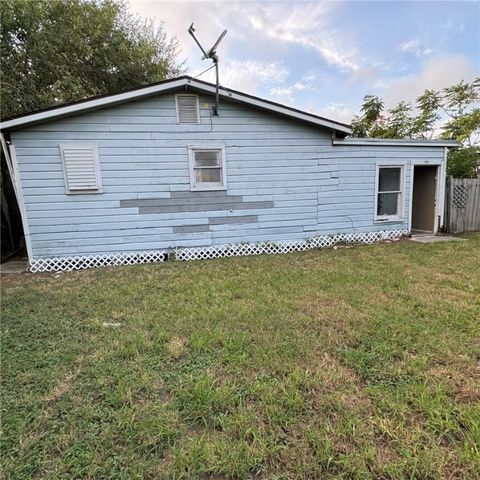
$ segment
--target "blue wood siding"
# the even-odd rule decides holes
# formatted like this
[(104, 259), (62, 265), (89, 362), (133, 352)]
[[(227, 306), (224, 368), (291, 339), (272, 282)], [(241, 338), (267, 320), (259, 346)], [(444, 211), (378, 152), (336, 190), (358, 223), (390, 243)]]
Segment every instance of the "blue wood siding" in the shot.
[[(297, 240), (322, 234), (407, 228), (410, 186), (410, 167), (412, 159), (443, 160), (443, 148), (358, 146), (331, 146), (331, 132), (233, 103), (221, 102), (220, 116), (211, 118), (206, 103), (212, 104), (212, 98), (200, 95), (201, 124), (197, 125), (177, 125), (174, 94), (164, 94), (159, 96), (27, 128), (12, 134), (22, 187), (34, 258), (164, 249), (174, 247), (217, 245), (240, 242)], [(225, 199), (206, 205), (205, 209), (183, 207), (197, 201), (190, 198), (189, 169), (187, 145), (225, 144), (228, 187)], [(66, 195), (59, 145), (67, 142), (97, 144), (104, 188), (102, 194)], [(377, 162), (405, 165), (404, 206), (404, 222), (378, 224), (374, 222), (375, 176)], [(140, 201), (148, 199), (155, 201), (150, 208)], [(231, 204), (233, 208), (215, 206)]]

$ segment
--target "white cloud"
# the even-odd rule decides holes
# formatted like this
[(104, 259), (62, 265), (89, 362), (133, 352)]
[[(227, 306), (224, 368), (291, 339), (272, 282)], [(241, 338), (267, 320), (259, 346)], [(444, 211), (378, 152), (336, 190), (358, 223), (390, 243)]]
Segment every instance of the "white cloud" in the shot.
[(284, 3), (273, 3), (254, 6), (247, 9), (246, 16), (255, 30), (274, 40), (301, 46), (316, 51), (330, 65), (338, 68), (343, 71), (355, 71), (360, 67), (355, 59), (357, 56), (355, 50), (347, 47), (347, 39), (343, 38), (340, 33), (331, 27), (330, 23), (333, 11), (336, 5), (334, 2), (323, 2), (321, 3), (300, 3), (296, 4)]
[(342, 123), (350, 124), (351, 120), (353, 119), (354, 115), (358, 113), (358, 108), (351, 104), (339, 103), (332, 102), (323, 107), (318, 110), (312, 107), (308, 108), (311, 112), (327, 118), (338, 121)]
[(316, 74), (311, 71), (310, 71), (302, 77), (302, 80), (310, 84), (316, 80), (317, 78)]
[(293, 88), (291, 87), (274, 87), (270, 89), (270, 93), (276, 95), (282, 96), (283, 95), (291, 95), (293, 91)]
[(269, 42), (280, 42), (287, 45), (296, 45), (318, 53), (327, 64), (343, 71), (354, 71), (359, 68), (356, 59), (358, 57), (354, 48), (348, 46), (348, 38), (332, 27), (332, 19), (338, 4), (334, 2), (325, 2), (313, 3), (309, 2), (289, 3), (285, 2), (255, 3), (238, 1), (220, 2), (206, 2), (190, 1), (164, 2), (152, 0), (129, 0), (131, 10), (147, 17), (155, 17), (157, 23), (162, 20), (168, 35), (176, 35), (184, 55), (190, 58), (192, 64), (197, 65), (197, 48), (187, 31), (190, 23), (194, 22), (199, 37), (206, 48), (212, 44), (224, 28), (228, 28), (228, 34), (222, 44), (222, 54), (224, 58), (233, 41), (252, 42), (262, 47)]
[[(175, 36), (178, 40), (181, 51), (181, 57), (188, 58), (193, 65), (200, 64), (201, 53), (188, 31), (189, 26), (194, 22), (196, 31), (195, 33), (205, 48), (209, 48), (213, 44), (220, 34), (226, 27), (226, 15), (230, 8), (222, 8), (226, 6), (220, 2), (180, 1), (140, 0), (128, 0), (131, 11), (145, 17), (153, 19), (157, 27), (161, 24), (169, 36)], [(241, 35), (241, 30), (231, 28), (222, 42), (221, 49), (224, 55), (228, 51), (231, 41)]]
[(469, 81), (473, 80), (478, 73), (475, 67), (467, 58), (462, 55), (451, 55), (433, 59), (427, 62), (423, 67), (421, 71), (415, 74), (411, 74), (394, 80), (379, 80), (376, 85), (385, 100), (387, 107), (391, 106), (402, 100), (410, 101), (412, 102), (427, 89), (439, 90), (459, 82), (462, 80)]
[[(314, 88), (311, 81), (307, 82), (298, 81), (291, 85), (284, 85), (272, 87), (269, 92), (271, 96), (279, 97), (279, 99), (282, 103), (293, 104), (295, 100), (294, 94), (298, 92), (312, 91)], [(302, 77), (305, 78), (306, 76)]]
[(434, 53), (434, 50), (425, 46), (419, 39), (412, 39), (400, 45), (399, 49), (403, 52), (410, 53), (418, 57), (425, 57), (430, 55)]
[(293, 88), (291, 87), (278, 87), (278, 86), (270, 89), (270, 90), (269, 94), (275, 97), (279, 97), (276, 99), (282, 103), (288, 104), (292, 104), (294, 101), (293, 92)]
[(298, 90), (296, 91), (300, 91), (311, 90), (312, 88), (312, 87), (301, 82), (297, 82), (293, 85), (293, 89)]
[[(247, 93), (251, 93), (255, 94), (258, 87), (265, 86), (273, 88), (277, 85), (283, 83), (289, 74), (289, 70), (282, 64), (278, 62), (263, 62), (252, 60), (227, 60), (221, 63), (220, 74), (220, 84), (228, 88), (237, 89)], [(215, 74), (213, 69), (200, 77), (201, 79), (215, 83)], [(201, 71), (195, 72), (191, 72), (193, 76), (198, 75)]]

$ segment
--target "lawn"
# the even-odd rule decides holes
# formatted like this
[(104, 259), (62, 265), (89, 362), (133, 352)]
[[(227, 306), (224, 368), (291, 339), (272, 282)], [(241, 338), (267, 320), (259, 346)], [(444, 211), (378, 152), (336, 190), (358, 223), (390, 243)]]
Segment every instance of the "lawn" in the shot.
[(480, 478), (480, 235), (470, 235), (466, 241), (431, 244), (404, 242), (323, 250), (276, 256), (263, 256), (102, 269), (71, 273), (8, 276), (2, 278), (2, 462), (4, 479), (193, 479), (197, 478), (320, 479), (338, 478), (427, 479)]

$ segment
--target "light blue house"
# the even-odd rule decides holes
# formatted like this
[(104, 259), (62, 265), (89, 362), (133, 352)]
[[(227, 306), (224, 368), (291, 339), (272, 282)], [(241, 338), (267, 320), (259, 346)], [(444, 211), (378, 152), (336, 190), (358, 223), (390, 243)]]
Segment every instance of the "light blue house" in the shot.
[(218, 116), (212, 114), (215, 89), (214, 85), (185, 76), (117, 94), (90, 99), (10, 119), (1, 123), (2, 144), (14, 183), (22, 216), (31, 271), (46, 271), (161, 260), (172, 254), (181, 259), (210, 258), (215, 256), (281, 252), (329, 245), (341, 241), (370, 241), (401, 236), (415, 230), (435, 232), (442, 227), (445, 177), (446, 149), (456, 143), (445, 141), (416, 141), (349, 139), (350, 126), (238, 92), (221, 89)]

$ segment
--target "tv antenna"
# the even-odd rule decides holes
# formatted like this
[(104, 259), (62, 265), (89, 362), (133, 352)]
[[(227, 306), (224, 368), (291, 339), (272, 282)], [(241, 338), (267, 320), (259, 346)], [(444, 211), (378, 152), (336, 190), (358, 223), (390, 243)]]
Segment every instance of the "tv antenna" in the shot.
[(202, 60), (208, 59), (212, 60), (215, 67), (216, 75), (216, 87), (215, 104), (212, 108), (214, 115), (218, 115), (219, 99), (219, 72), (218, 65), (219, 59), (216, 50), (222, 40), (228, 31), (226, 30), (223, 31), (213, 46), (207, 51), (205, 51), (198, 39), (194, 35), (195, 30), (193, 22), (187, 31), (193, 38), (199, 47), (203, 54)]

